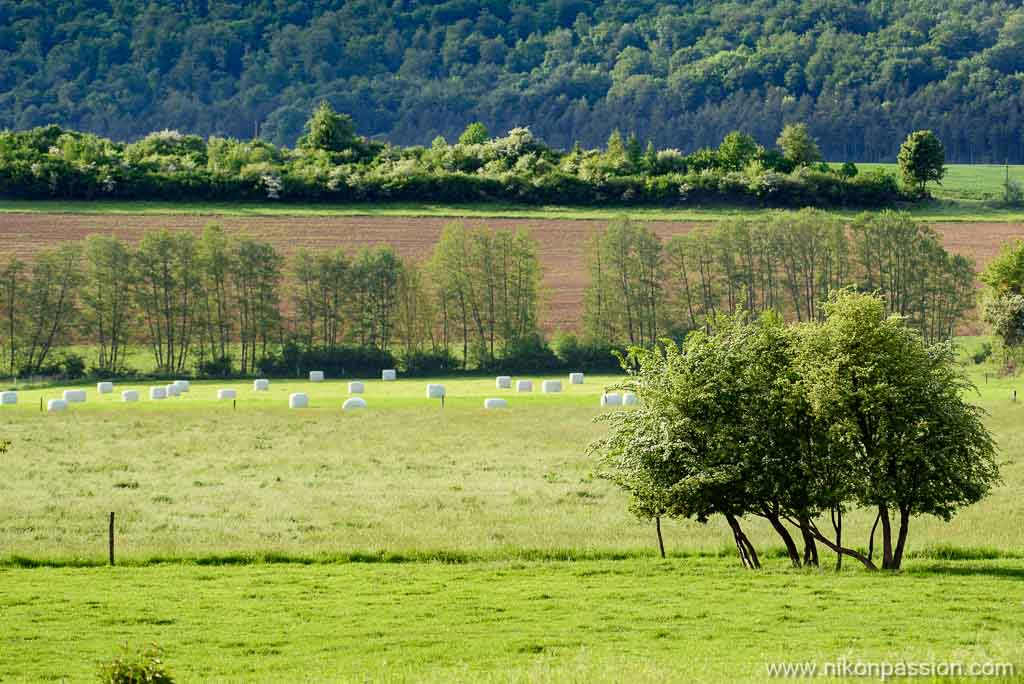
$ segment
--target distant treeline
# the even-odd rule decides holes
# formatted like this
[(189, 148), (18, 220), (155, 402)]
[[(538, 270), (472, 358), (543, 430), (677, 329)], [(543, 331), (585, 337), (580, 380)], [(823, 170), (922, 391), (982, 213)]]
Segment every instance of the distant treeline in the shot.
[[(825, 165), (816, 142), (801, 123), (785, 127), (774, 149), (761, 146), (750, 135), (733, 131), (715, 148), (703, 148), (688, 154), (613, 132), (603, 149), (555, 151), (523, 127), (493, 139), (481, 123), (470, 125), (454, 143), (438, 137), (430, 147), (395, 147), (356, 136), (353, 120), (322, 105), (306, 124), (306, 133), (294, 150), (259, 140), (246, 141), (161, 131), (128, 145), (54, 126), (0, 134), (0, 196), (16, 199), (337, 202), (419, 201), (457, 203), (494, 201), (541, 204), (686, 205), (715, 204), (786, 207), (881, 207), (923, 195), (925, 178), (904, 174), (901, 185), (893, 174), (876, 170), (860, 174), (855, 164)], [(942, 145), (928, 132), (935, 153), (922, 161), (936, 166), (941, 179)]]
[(294, 145), (310, 112), (321, 98), (360, 121), (360, 133), (406, 145), (424, 145), (439, 134), (452, 139), (471, 121), (481, 121), (497, 132), (525, 124), (555, 147), (598, 146), (615, 128), (687, 153), (717, 144), (730, 130), (743, 129), (768, 146), (787, 122), (805, 121), (829, 160), (895, 161), (895, 141), (918, 129), (933, 129), (947, 145), (952, 162), (1024, 163), (1024, 13), (1018, 0), (687, 0), (439, 0), (408, 2), (379, 0), (0, 0), (0, 128), (25, 130), (51, 122), (123, 140), (135, 140), (153, 130), (178, 127), (204, 135), (250, 138), (255, 132), (278, 145)]
[[(620, 367), (614, 352), (633, 346), (650, 347), (663, 338), (682, 340), (692, 330), (706, 328), (718, 313), (774, 311), (794, 321), (819, 320), (821, 303), (833, 289), (849, 286), (882, 294), (891, 312), (902, 314), (930, 341), (949, 338), (974, 303), (974, 271), (967, 259), (947, 254), (932, 231), (901, 214), (862, 215), (850, 226), (818, 211), (781, 212), (764, 221), (731, 222), (661, 242), (647, 227), (624, 220), (613, 223), (593, 240), (587, 255), (591, 277), (580, 335), (565, 331), (546, 341), (537, 325), (543, 297), (536, 241), (527, 233), (448, 225), (427, 261), (401, 259), (390, 247), (366, 248), (351, 256), (341, 251), (300, 253), (287, 260), (267, 242), (230, 236), (214, 225), (198, 236), (188, 231), (149, 232), (135, 248), (113, 237), (95, 235), (40, 254), (29, 263), (13, 259), (0, 264), (0, 372), (14, 376), (117, 376), (137, 372), (128, 366), (129, 350), (147, 345), (157, 374), (297, 376), (318, 369), (334, 377), (371, 374), (395, 365), (411, 376), (495, 369), (536, 372), (567, 370), (614, 371)], [(88, 363), (72, 346), (88, 346), (96, 354)]]

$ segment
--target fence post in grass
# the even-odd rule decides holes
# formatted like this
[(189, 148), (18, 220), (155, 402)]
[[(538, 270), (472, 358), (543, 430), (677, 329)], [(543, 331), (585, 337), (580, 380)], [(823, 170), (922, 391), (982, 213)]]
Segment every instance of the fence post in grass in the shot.
[(40, 397), (40, 412), (43, 412), (43, 399), (44, 398)]
[(109, 565), (114, 567), (115, 563), (115, 513), (110, 511), (109, 518), (109, 531), (108, 535), (109, 545)]
[(236, 411), (237, 411), (237, 399), (233, 399), (233, 410)]

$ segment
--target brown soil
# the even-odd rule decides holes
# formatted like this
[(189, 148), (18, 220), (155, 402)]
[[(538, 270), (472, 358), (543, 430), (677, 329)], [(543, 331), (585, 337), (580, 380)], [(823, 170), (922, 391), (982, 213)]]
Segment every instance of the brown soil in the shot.
[[(134, 243), (147, 231), (162, 228), (200, 231), (207, 223), (216, 222), (232, 232), (268, 241), (288, 256), (303, 247), (312, 251), (340, 247), (353, 252), (363, 245), (390, 244), (403, 256), (421, 258), (428, 256), (443, 227), (453, 220), (445, 218), (338, 217), (227, 217), (115, 215), (104, 216), (59, 214), (0, 214), (0, 260), (12, 255), (30, 259), (37, 252), (66, 240), (80, 240), (91, 234), (112, 234)], [(576, 329), (581, 319), (583, 295), (587, 282), (584, 255), (589, 238), (605, 225), (607, 221), (516, 219), (464, 219), (465, 225), (484, 225), (496, 228), (522, 228), (531, 231), (539, 243), (547, 296), (542, 325), (547, 330)], [(948, 249), (974, 257), (980, 269), (995, 256), (1004, 243), (1024, 237), (1024, 225), (1004, 223), (945, 223), (935, 225)], [(662, 237), (688, 232), (698, 224), (687, 222), (651, 222), (651, 227)]]

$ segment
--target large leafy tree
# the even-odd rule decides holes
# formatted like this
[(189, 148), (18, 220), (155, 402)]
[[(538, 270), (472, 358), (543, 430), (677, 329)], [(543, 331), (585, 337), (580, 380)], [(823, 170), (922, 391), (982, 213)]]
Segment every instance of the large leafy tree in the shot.
[[(715, 319), (711, 333), (693, 332), (680, 348), (671, 343), (654, 350), (633, 349), (628, 362), (636, 368), (624, 386), (641, 397), (640, 407), (607, 415), (609, 434), (591, 447), (601, 458), (604, 475), (630, 494), (632, 511), (643, 518), (689, 517), (703, 522), (718, 513), (726, 518), (744, 566), (759, 567), (759, 558), (740, 524), (748, 514), (766, 519), (781, 538), (794, 565), (816, 562), (818, 542), (836, 553), (838, 568), (845, 555), (874, 570), (873, 545), (876, 526), (881, 525), (882, 569), (901, 568), (912, 518), (924, 514), (949, 520), (959, 508), (982, 499), (999, 479), (994, 445), (983, 421), (983, 411), (963, 399), (970, 386), (957, 367), (949, 345), (930, 346), (898, 316), (887, 316), (884, 303), (874, 296), (839, 290), (825, 304), (826, 320), (788, 328), (770, 314), (750, 324), (740, 315)], [(867, 508), (877, 515), (866, 554), (844, 541), (843, 516), (851, 508)], [(795, 529), (805, 540), (802, 558), (792, 533)], [(825, 515), (832, 524), (829, 532), (819, 522)]]
[(923, 130), (911, 133), (900, 147), (897, 160), (902, 178), (906, 186), (912, 189), (919, 195), (926, 195), (927, 182), (940, 182), (945, 175), (945, 150), (943, 144), (931, 130)]

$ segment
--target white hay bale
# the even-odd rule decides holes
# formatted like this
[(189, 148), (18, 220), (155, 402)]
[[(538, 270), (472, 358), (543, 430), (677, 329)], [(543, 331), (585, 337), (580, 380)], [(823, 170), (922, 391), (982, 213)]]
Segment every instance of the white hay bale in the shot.
[(0, 405), (16, 405), (18, 400), (18, 396), (17, 392), (13, 391), (5, 391), (0, 394)]
[(533, 384), (531, 380), (519, 380), (516, 384), (516, 391), (523, 393), (528, 393), (533, 391)]
[(228, 400), (235, 400), (237, 396), (236, 390), (232, 389), (219, 389), (217, 393), (217, 399), (221, 401)]
[(580, 385), (584, 384), (584, 373), (579, 372), (569, 373), (569, 380), (570, 384), (575, 385)]
[(173, 383), (177, 388), (180, 393), (186, 393), (190, 391), (190, 382), (187, 380), (177, 380)]
[(622, 396), (618, 393), (612, 393), (603, 393), (600, 400), (600, 406), (622, 406)]
[(632, 392), (625, 392), (622, 396), (622, 404), (625, 406), (631, 406), (639, 404), (639, 400), (636, 394)]
[(113, 382), (98, 382), (97, 385), (97, 392), (100, 394), (109, 394), (113, 392)]
[(350, 382), (348, 385), (348, 392), (351, 394), (362, 394), (365, 390), (365, 386), (363, 382)]
[(441, 384), (428, 384), (426, 388), (426, 398), (431, 399), (445, 398), (446, 394), (445, 386)]
[(167, 391), (165, 387), (151, 387), (149, 390), (149, 396), (151, 400), (163, 400), (167, 398)]
[(325, 376), (323, 371), (310, 371), (309, 376), (309, 381), (318, 383), (324, 381)]
[(346, 400), (343, 404), (342, 408), (344, 411), (360, 409), (364, 409), (367, 408), (367, 404), (365, 400), (359, 397), (353, 397)]
[(85, 390), (64, 390), (63, 395), (63, 400), (67, 403), (82, 403), (86, 401), (86, 394)]
[(254, 391), (269, 391), (270, 381), (267, 379), (255, 379), (253, 385)]
[(63, 411), (67, 409), (68, 403), (65, 399), (52, 399), (47, 402), (47, 412), (54, 412)]
[(382, 381), (395, 381), (397, 377), (397, 372), (393, 369), (382, 370)]
[(177, 384), (173, 383), (165, 386), (166, 396), (169, 397), (180, 397), (181, 393), (180, 387)]
[(309, 398), (307, 394), (303, 393), (292, 393), (289, 397), (289, 408), (296, 409), (309, 408)]
[(484, 400), (484, 409), (497, 409), (508, 408), (508, 403), (505, 399), (501, 398), (489, 398)]
[(562, 385), (561, 381), (557, 380), (545, 380), (542, 384), (542, 393), (558, 393), (562, 391)]
[(512, 386), (512, 378), (509, 376), (497, 376), (495, 381), (496, 389), (510, 389)]
[(121, 394), (121, 398), (122, 402), (138, 402), (140, 397), (138, 391), (134, 390), (124, 390)]

